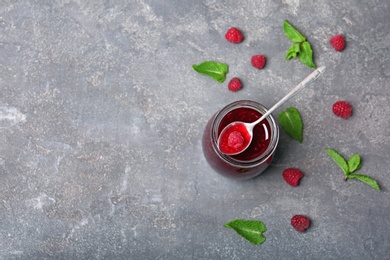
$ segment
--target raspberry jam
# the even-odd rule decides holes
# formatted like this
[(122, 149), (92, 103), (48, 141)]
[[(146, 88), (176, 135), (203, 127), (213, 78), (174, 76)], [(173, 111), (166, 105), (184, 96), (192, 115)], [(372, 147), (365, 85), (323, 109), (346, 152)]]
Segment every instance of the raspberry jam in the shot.
[[(266, 108), (257, 102), (242, 100), (230, 104), (215, 114), (209, 121), (204, 131), (202, 144), (205, 157), (210, 166), (217, 172), (225, 176), (237, 179), (248, 179), (256, 176), (266, 169), (271, 162), (279, 139), (279, 130), (274, 119), (271, 115), (255, 126), (253, 130), (253, 137), (252, 141), (247, 149), (241, 153), (229, 156), (221, 152), (218, 146), (218, 138), (225, 126), (232, 122), (238, 121), (247, 122), (253, 122), (260, 117), (266, 112)], [(221, 144), (227, 149), (238, 149), (248, 141), (248, 137), (245, 134), (245, 130), (241, 129), (242, 125), (238, 123), (237, 127), (226, 133), (221, 138)]]
[[(245, 160), (254, 159), (264, 153), (268, 146), (271, 138), (270, 135), (270, 127), (268, 121), (264, 120), (255, 126), (253, 130), (253, 138), (251, 143), (251, 137), (245, 125), (241, 123), (238, 123), (228, 127), (222, 134), (222, 132), (227, 125), (233, 122), (237, 122), (238, 121), (250, 123), (255, 121), (263, 115), (261, 113), (250, 108), (242, 107), (243, 108), (238, 108), (228, 113), (222, 120), (218, 132), (220, 136), (221, 133), (220, 139), (219, 150), (223, 153), (227, 154), (240, 153), (231, 157), (241, 160)], [(248, 144), (250, 143), (249, 147), (244, 151), (243, 151)]]

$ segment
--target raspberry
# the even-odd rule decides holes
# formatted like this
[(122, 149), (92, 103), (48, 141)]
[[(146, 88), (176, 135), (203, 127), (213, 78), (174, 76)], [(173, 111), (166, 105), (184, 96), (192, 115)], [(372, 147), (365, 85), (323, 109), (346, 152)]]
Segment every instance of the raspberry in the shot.
[(240, 80), (236, 77), (231, 79), (228, 85), (228, 89), (233, 92), (235, 92), (241, 89), (242, 88), (242, 84)]
[(230, 133), (228, 139), (228, 146), (233, 148), (237, 149), (243, 146), (244, 140), (244, 139), (241, 133), (237, 131), (234, 131)]
[(348, 102), (344, 101), (338, 101), (334, 103), (332, 109), (334, 114), (337, 116), (345, 119), (350, 117), (352, 114), (352, 107)]
[(290, 185), (293, 186), (298, 186), (299, 184), (300, 179), (303, 177), (303, 173), (298, 169), (294, 168), (288, 168), (284, 170), (282, 175), (283, 175), (284, 180)]
[(232, 27), (226, 32), (225, 37), (229, 42), (234, 43), (236, 44), (241, 42), (243, 40), (243, 36), (241, 32), (241, 31), (234, 27)]
[(261, 69), (265, 66), (266, 61), (266, 57), (263, 55), (254, 55), (253, 57), (252, 55), (251, 62), (253, 66), (254, 67), (260, 70)]
[(342, 51), (345, 47), (345, 41), (343, 36), (339, 34), (339, 35), (334, 36), (330, 39), (330, 43), (333, 48), (337, 51)]
[(300, 232), (304, 232), (310, 225), (310, 220), (308, 217), (301, 215), (294, 215), (291, 220), (291, 224), (294, 228), (295, 229)]

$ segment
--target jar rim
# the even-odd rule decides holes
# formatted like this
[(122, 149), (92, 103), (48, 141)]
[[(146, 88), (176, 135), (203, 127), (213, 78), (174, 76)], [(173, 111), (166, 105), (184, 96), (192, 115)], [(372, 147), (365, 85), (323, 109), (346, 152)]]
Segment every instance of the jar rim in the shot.
[(219, 150), (218, 143), (218, 131), (219, 125), (226, 114), (238, 108), (246, 107), (247, 108), (253, 109), (263, 114), (267, 112), (267, 108), (261, 104), (257, 102), (249, 100), (238, 100), (227, 105), (217, 112), (212, 122), (210, 130), (211, 141), (213, 149), (220, 159), (229, 164), (236, 167), (247, 168), (251, 168), (260, 165), (269, 159), (269, 157), (273, 155), (279, 141), (279, 128), (273, 116), (269, 115), (266, 119), (270, 125), (271, 135), (271, 139), (265, 152), (259, 156), (251, 160), (239, 160), (232, 157), (228, 155), (224, 154)]

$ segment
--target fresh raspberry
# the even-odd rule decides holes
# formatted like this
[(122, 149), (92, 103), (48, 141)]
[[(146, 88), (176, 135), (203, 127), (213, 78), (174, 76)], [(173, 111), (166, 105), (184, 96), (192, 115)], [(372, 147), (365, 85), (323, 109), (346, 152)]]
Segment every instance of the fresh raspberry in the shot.
[(352, 114), (352, 107), (348, 102), (344, 101), (338, 101), (334, 103), (332, 108), (333, 112), (335, 115), (345, 119), (350, 117)]
[(253, 57), (252, 55), (251, 62), (253, 66), (254, 67), (260, 70), (261, 69), (265, 66), (266, 61), (266, 57), (263, 55), (254, 55)]
[(235, 92), (241, 89), (242, 88), (242, 84), (240, 80), (236, 77), (235, 77), (231, 79), (228, 85), (228, 89), (233, 92)]
[(241, 42), (243, 40), (243, 36), (241, 32), (241, 31), (234, 27), (232, 27), (226, 32), (225, 37), (229, 42), (234, 43), (236, 44)]
[(284, 180), (290, 185), (293, 186), (298, 186), (299, 184), (300, 179), (303, 177), (303, 173), (298, 169), (294, 168), (288, 168), (284, 170), (282, 175), (283, 175)]
[(337, 51), (342, 51), (345, 47), (345, 41), (343, 36), (339, 34), (340, 35), (336, 35), (331, 38), (330, 41), (331, 46)]
[(308, 217), (301, 215), (294, 215), (291, 220), (291, 224), (294, 228), (295, 229), (300, 232), (304, 232), (310, 225), (310, 220)]

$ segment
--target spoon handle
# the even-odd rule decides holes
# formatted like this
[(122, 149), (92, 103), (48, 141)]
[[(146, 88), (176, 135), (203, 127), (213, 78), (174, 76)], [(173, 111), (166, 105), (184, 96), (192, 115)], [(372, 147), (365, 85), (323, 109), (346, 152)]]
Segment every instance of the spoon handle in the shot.
[(259, 123), (274, 111), (288, 100), (294, 96), (298, 93), (308, 85), (314, 81), (321, 75), (325, 72), (326, 68), (325, 66), (321, 66), (314, 71), (310, 74), (302, 81), (296, 86), (286, 95), (272, 107), (260, 118), (251, 124), (253, 126)]

